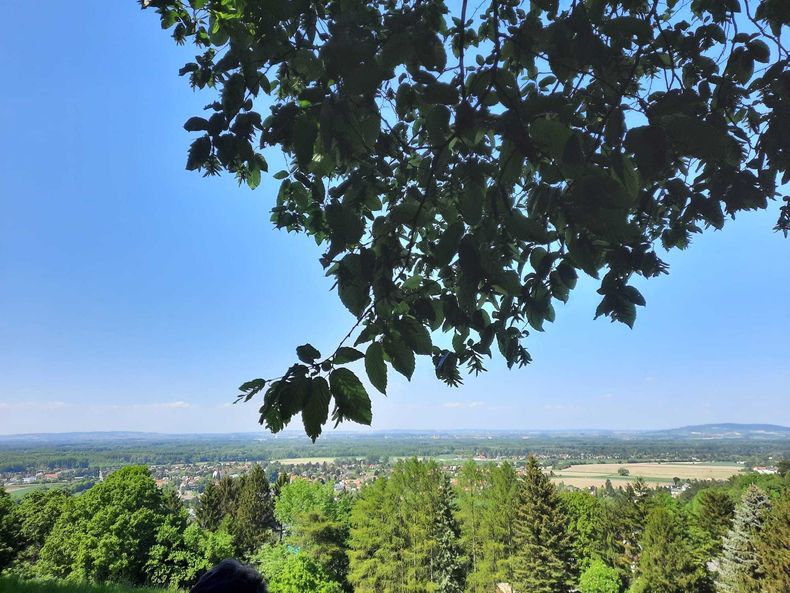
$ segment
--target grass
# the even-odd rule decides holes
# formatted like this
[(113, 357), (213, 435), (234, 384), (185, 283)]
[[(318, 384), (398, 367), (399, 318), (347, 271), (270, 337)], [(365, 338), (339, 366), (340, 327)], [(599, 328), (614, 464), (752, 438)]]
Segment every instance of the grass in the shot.
[(140, 588), (115, 584), (99, 585), (71, 583), (56, 581), (24, 581), (11, 577), (0, 577), (0, 593), (174, 593), (160, 589)]
[(36, 484), (20, 486), (6, 486), (6, 490), (10, 495), (12, 499), (17, 499), (32, 491), (41, 489), (58, 488), (67, 487), (68, 483), (62, 482), (64, 483), (52, 483)]

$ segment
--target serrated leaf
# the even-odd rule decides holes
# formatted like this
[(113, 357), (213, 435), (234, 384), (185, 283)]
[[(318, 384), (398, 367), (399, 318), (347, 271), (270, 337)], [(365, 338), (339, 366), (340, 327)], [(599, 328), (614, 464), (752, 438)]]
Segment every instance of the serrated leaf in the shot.
[(329, 379), (331, 393), (334, 398), (336, 407), (333, 416), (337, 424), (345, 420), (350, 420), (361, 424), (370, 425), (372, 418), (371, 401), (363, 385), (352, 371), (346, 368), (339, 368), (331, 372)]
[(397, 323), (397, 328), (413, 352), (417, 354), (431, 354), (432, 350), (432, 343), (430, 334), (424, 325), (413, 318), (404, 316)]
[(333, 359), (333, 363), (338, 365), (341, 364), (345, 364), (356, 361), (364, 357), (364, 354), (355, 348), (347, 347), (340, 347), (337, 351)]
[(308, 364), (311, 364), (321, 356), (320, 352), (309, 343), (300, 346), (296, 348), (296, 352), (299, 360)]
[(387, 368), (384, 359), (384, 351), (382, 345), (378, 342), (373, 342), (368, 348), (365, 354), (365, 368), (369, 379), (372, 385), (383, 394), (386, 395), (387, 379)]
[(458, 251), (458, 247), (465, 228), (463, 222), (457, 221), (448, 226), (438, 241), (434, 254), (435, 263), (438, 268), (449, 264)]
[(317, 377), (312, 379), (310, 383), (306, 400), (302, 412), (302, 419), (306, 434), (315, 442), (316, 438), (321, 434), (323, 425), (326, 423), (329, 412), (329, 405), (331, 398), (330, 389), (326, 380), (322, 377)]
[(237, 401), (242, 400), (246, 402), (253, 398), (258, 393), (264, 389), (266, 385), (266, 380), (259, 378), (243, 383), (238, 389), (243, 392), (241, 395), (237, 396)]
[(315, 121), (307, 115), (303, 114), (295, 120), (293, 130), (294, 154), (300, 166), (304, 167), (312, 160), (313, 156), (314, 146), (317, 135), (317, 127)]
[(355, 243), (359, 241), (364, 232), (365, 225), (364, 220), (351, 209), (343, 204), (335, 203), (327, 205), (325, 212), (327, 222), (334, 236), (347, 244)]
[(186, 169), (189, 170), (196, 170), (203, 166), (211, 153), (212, 142), (207, 134), (193, 141), (189, 148)]
[(415, 357), (413, 352), (404, 341), (391, 338), (384, 341), (384, 350), (390, 359), (393, 367), (397, 371), (410, 380), (413, 374), (415, 367)]

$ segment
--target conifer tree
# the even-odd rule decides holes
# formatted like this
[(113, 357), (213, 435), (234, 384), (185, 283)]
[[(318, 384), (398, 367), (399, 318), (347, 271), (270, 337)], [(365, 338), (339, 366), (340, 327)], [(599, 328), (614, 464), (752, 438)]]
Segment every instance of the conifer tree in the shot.
[(267, 532), (276, 526), (274, 518), (274, 506), (269, 483), (264, 471), (259, 464), (255, 464), (248, 474), (243, 477), (238, 496), (238, 506), (232, 522), (232, 532), (236, 539), (236, 546), (243, 552), (248, 554), (264, 543)]
[(535, 457), (530, 456), (525, 475), (521, 482), (515, 527), (516, 540), (515, 573), (515, 589), (520, 593), (564, 593), (570, 591), (575, 581), (575, 568), (572, 558), (572, 550), (568, 529), (568, 517), (555, 487), (541, 470)]
[(463, 561), (463, 554), (460, 545), (460, 528), (456, 518), (457, 504), (448, 475), (443, 474), (433, 528), (433, 538), (436, 542), (436, 547), (434, 567), (434, 579), (437, 593), (460, 593), (464, 591), (466, 576), (466, 568)]
[(727, 491), (719, 489), (707, 489), (700, 494), (700, 504), (698, 514), (698, 521), (699, 525), (711, 539), (711, 549), (712, 555), (718, 555), (721, 551), (723, 538), (731, 526), (736, 506)]
[(758, 540), (757, 546), (759, 567), (764, 576), (763, 589), (766, 593), (790, 593), (790, 498), (786, 498), (776, 506), (770, 515)]
[(755, 485), (750, 485), (736, 509), (733, 525), (725, 538), (719, 571), (718, 586), (722, 593), (753, 593), (761, 592), (762, 571), (757, 559), (757, 539), (763, 528), (766, 517), (770, 509), (770, 500), (764, 491)]
[(638, 569), (638, 577), (632, 588), (633, 593), (701, 593), (708, 590), (708, 580), (705, 567), (695, 562), (690, 543), (686, 535), (686, 530), (682, 520), (677, 513), (663, 506), (656, 506), (649, 514), (643, 534)]
[(222, 494), (216, 483), (210, 482), (199, 497), (195, 512), (198, 524), (204, 529), (214, 531), (218, 529), (224, 517), (224, 510), (222, 500)]

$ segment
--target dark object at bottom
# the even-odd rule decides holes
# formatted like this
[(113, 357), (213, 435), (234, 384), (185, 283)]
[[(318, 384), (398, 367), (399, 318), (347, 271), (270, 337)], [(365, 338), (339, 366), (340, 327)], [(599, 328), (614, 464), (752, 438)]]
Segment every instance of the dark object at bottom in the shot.
[(261, 576), (252, 566), (244, 565), (234, 559), (227, 559), (218, 564), (205, 573), (191, 589), (189, 593), (267, 593), (267, 588)]

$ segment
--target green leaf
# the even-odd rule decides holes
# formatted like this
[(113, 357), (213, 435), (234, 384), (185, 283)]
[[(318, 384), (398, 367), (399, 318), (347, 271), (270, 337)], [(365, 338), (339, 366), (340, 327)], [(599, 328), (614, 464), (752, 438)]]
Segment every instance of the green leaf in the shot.
[(427, 355), (432, 353), (432, 343), (430, 335), (425, 326), (412, 317), (403, 316), (396, 324), (398, 330), (401, 334), (406, 342), (414, 353)]
[(432, 103), (448, 105), (454, 105), (458, 100), (458, 91), (456, 87), (447, 83), (433, 81), (426, 84), (423, 93), (423, 97), (427, 103)]
[(481, 220), (483, 209), (483, 205), (485, 198), (485, 188), (482, 184), (471, 182), (465, 186), (460, 198), (459, 208), (463, 217), (467, 224), (471, 226), (478, 224)]
[(247, 179), (247, 184), (250, 189), (256, 189), (259, 185), (261, 181), (261, 171), (257, 168), (253, 168), (249, 173)]
[(234, 117), (240, 110), (243, 104), (246, 87), (244, 76), (240, 73), (234, 73), (225, 83), (222, 92), (222, 108), (225, 114), (229, 117)]
[(355, 374), (346, 367), (333, 370), (329, 378), (331, 393), (334, 398), (336, 407), (333, 415), (336, 425), (347, 419), (361, 424), (370, 425), (372, 419), (371, 400), (364, 387)]
[(531, 123), (529, 129), (530, 136), (534, 143), (544, 152), (549, 156), (559, 159), (563, 155), (566, 144), (572, 133), (571, 129), (565, 124), (555, 119), (539, 118)]
[(338, 203), (334, 203), (327, 206), (325, 212), (327, 222), (334, 236), (347, 244), (352, 244), (358, 242), (361, 238), (364, 232), (365, 224), (364, 220), (348, 207)]
[(518, 239), (525, 241), (536, 243), (549, 243), (554, 237), (548, 232), (543, 223), (535, 219), (530, 218), (526, 216), (520, 211), (514, 209), (511, 214), (505, 221), (507, 229)]
[(433, 145), (441, 145), (445, 140), (449, 132), (450, 110), (444, 105), (434, 105), (429, 110), (425, 118), (425, 127), (428, 133), (430, 143)]
[(369, 285), (364, 280), (362, 276), (362, 268), (361, 259), (358, 254), (347, 254), (340, 263), (336, 273), (338, 284), (338, 293), (341, 300), (351, 313), (358, 317), (361, 315), (370, 301), (369, 292)]
[(205, 135), (193, 141), (188, 152), (188, 157), (186, 167), (187, 170), (195, 170), (201, 168), (211, 154), (212, 143), (208, 135)]
[(209, 126), (209, 122), (205, 118), (199, 117), (192, 117), (186, 121), (183, 127), (186, 131), (191, 132), (208, 130)]
[(368, 348), (365, 354), (365, 366), (368, 377), (372, 385), (383, 394), (386, 395), (387, 379), (387, 368), (384, 359), (384, 351), (382, 345), (378, 342), (373, 342)]
[(737, 163), (741, 157), (741, 149), (737, 142), (728, 134), (726, 130), (700, 119), (681, 114), (677, 114), (664, 118), (666, 133), (678, 149), (688, 155), (712, 162), (723, 160), (731, 164)]
[(294, 151), (297, 161), (301, 167), (305, 167), (313, 159), (314, 146), (317, 135), (317, 127), (314, 119), (305, 114), (303, 114), (295, 120), (293, 131)]
[(770, 50), (767, 44), (763, 41), (759, 39), (755, 39), (747, 43), (747, 46), (751, 55), (754, 60), (763, 63), (768, 63), (770, 60)]
[(410, 380), (415, 369), (415, 359), (414, 352), (407, 346), (405, 342), (399, 339), (390, 338), (385, 340), (384, 345), (384, 350), (390, 359), (394, 369)]
[(310, 344), (309, 343), (300, 346), (296, 348), (296, 352), (299, 359), (303, 362), (310, 364), (319, 359), (321, 355), (319, 351)]
[(310, 382), (307, 397), (302, 412), (302, 419), (306, 434), (315, 442), (316, 438), (321, 434), (323, 425), (327, 422), (331, 397), (329, 385), (323, 377), (315, 377)]
[(244, 383), (239, 388), (243, 393), (237, 397), (237, 401), (242, 400), (246, 402), (253, 398), (258, 393), (264, 389), (266, 385), (266, 380), (259, 378)]
[(434, 262), (437, 267), (442, 267), (450, 263), (450, 262), (457, 253), (459, 244), (465, 229), (464, 223), (457, 221), (448, 226), (442, 235), (437, 244), (434, 254)]
[(338, 365), (350, 363), (363, 358), (364, 354), (355, 348), (347, 347), (339, 347), (333, 359), (333, 363)]

